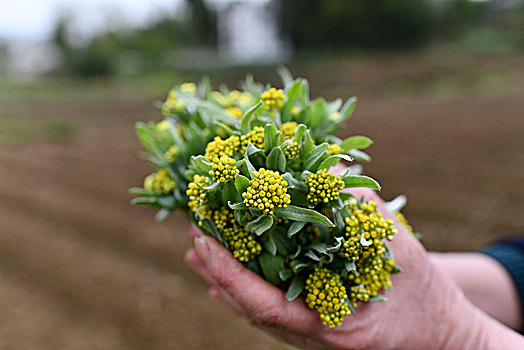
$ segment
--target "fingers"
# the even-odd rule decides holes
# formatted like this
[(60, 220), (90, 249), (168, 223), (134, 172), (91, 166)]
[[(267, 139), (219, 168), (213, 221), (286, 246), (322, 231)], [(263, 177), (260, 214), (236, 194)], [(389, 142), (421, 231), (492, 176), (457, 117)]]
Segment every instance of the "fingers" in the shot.
[(220, 287), (218, 286), (214, 286), (209, 289), (209, 292), (210, 296), (219, 301), (225, 304), (235, 312), (243, 316), (246, 316), (244, 311), (236, 301), (226, 292)]
[(189, 236), (191, 240), (192, 242), (194, 238), (199, 237), (203, 235), (202, 231), (194, 224), (192, 222), (188, 230), (188, 231)]
[(283, 292), (246, 268), (239, 262), (231, 256), (230, 252), (213, 238), (203, 236), (194, 240), (195, 249), (200, 258), (204, 261), (211, 276), (226, 293), (241, 307), (244, 312), (254, 323), (269, 326), (285, 328), (292, 332), (303, 333), (311, 333), (320, 327), (318, 315), (315, 311), (311, 310), (300, 300), (290, 302), (286, 300)]
[(193, 248), (186, 252), (184, 259), (187, 264), (205, 280), (205, 281), (213, 286), (218, 286), (216, 282), (208, 271), (206, 266), (204, 262), (200, 258)]

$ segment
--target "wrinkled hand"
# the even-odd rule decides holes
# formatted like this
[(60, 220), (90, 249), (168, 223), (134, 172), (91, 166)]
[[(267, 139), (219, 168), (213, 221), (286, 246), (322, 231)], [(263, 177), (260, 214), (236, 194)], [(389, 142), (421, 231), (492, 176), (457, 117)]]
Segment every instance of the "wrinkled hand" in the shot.
[[(392, 277), (393, 288), (383, 292), (389, 301), (377, 303), (360, 303), (356, 309), (356, 315), (347, 316), (341, 327), (330, 329), (322, 324), (317, 311), (309, 309), (301, 297), (291, 302), (287, 301), (283, 292), (246, 268), (232, 256), (228, 250), (213, 238), (203, 235), (195, 225), (189, 229), (195, 247), (187, 252), (186, 261), (193, 268), (211, 285), (210, 294), (249, 320), (255, 325), (298, 347), (310, 349), (324, 348), (379, 349), (436, 349), (451, 348), (460, 349), (475, 348), (474, 342), (482, 329), (483, 322), (477, 321), (479, 312), (468, 302), (453, 282), (442, 274), (429, 262), (425, 251), (419, 242), (397, 225), (400, 231), (388, 245), (403, 272)], [(366, 200), (377, 201), (377, 209), (386, 217), (392, 218), (377, 195), (372, 190), (359, 190), (351, 191), (359, 197), (364, 194)]]

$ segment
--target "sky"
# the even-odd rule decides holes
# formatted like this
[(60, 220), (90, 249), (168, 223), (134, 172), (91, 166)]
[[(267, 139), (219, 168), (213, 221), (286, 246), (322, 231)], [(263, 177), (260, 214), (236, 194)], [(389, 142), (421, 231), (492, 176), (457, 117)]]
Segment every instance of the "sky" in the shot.
[[(72, 13), (74, 17), (74, 26), (81, 34), (90, 35), (101, 29), (109, 23), (120, 25), (138, 25), (146, 23), (152, 19), (167, 13), (174, 13), (177, 4), (181, 4), (181, 0), (0, 0), (0, 40), (17, 41), (42, 41), (50, 38), (57, 19), (65, 12)], [(114, 15), (118, 13), (118, 18)]]

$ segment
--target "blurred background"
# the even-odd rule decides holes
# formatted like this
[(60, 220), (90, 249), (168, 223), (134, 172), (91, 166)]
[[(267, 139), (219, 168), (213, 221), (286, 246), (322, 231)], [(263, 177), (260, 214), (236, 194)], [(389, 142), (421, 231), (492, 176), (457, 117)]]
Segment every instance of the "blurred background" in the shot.
[(163, 99), (172, 85), (209, 76), (216, 87), (223, 83), (235, 88), (249, 71), (257, 81), (280, 84), (275, 68), (284, 63), (294, 75), (310, 79), (312, 95), (330, 98), (359, 96), (357, 111), (341, 135), (360, 134), (370, 136), (377, 143), (369, 150), (374, 160), (365, 166), (365, 173), (377, 178), (383, 186), (382, 196), (388, 200), (403, 192), (410, 199), (405, 213), (429, 250), (472, 250), (498, 238), (524, 230), (524, 1), (512, 0), (471, 1), (467, 0), (279, 0), (267, 1), (185, 0), (0, 0), (0, 348), (11, 349), (281, 349), (288, 348), (257, 330), (208, 297), (206, 285), (183, 264), (183, 253), (191, 245), (185, 233), (189, 223), (179, 214), (160, 224), (153, 222), (153, 210), (129, 206), (128, 187), (139, 185), (152, 168), (138, 157), (142, 149), (134, 136), (134, 122), (161, 119), (152, 102)]

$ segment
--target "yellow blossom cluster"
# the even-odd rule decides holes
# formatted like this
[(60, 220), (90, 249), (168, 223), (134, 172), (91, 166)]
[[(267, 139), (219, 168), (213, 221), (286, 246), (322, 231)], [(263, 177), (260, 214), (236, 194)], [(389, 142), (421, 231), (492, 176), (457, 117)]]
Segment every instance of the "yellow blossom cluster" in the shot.
[(398, 212), (394, 214), (395, 219), (405, 228), (408, 233), (413, 234), (414, 234), (414, 232), (413, 228), (408, 222), (406, 218), (401, 212)]
[(330, 144), (327, 148), (327, 152), (331, 155), (339, 154), (342, 150), (341, 146), (337, 144)]
[(244, 154), (250, 142), (254, 146), (258, 148), (263, 150), (264, 148), (264, 128), (259, 126), (256, 126), (250, 131), (246, 134), (245, 135), (241, 135), (240, 139), (241, 147), (241, 153)]
[(296, 142), (293, 141), (285, 148), (283, 152), (285, 156), (289, 159), (296, 159), (299, 157), (300, 153), (300, 145)]
[(193, 182), (188, 183), (188, 189), (186, 190), (186, 194), (189, 198), (188, 207), (195, 213), (201, 205), (205, 203), (206, 197), (206, 191), (201, 187), (206, 187), (210, 185), (210, 179), (204, 176), (194, 175)]
[(233, 212), (226, 207), (222, 207), (218, 209), (213, 211), (211, 218), (215, 225), (219, 230), (224, 228), (228, 226), (233, 226), (235, 222), (235, 220)]
[(233, 90), (228, 93), (223, 93), (216, 91), (212, 91), (212, 96), (221, 106), (225, 108), (234, 107), (243, 107), (245, 108), (253, 104), (253, 96), (248, 92), (242, 92), (237, 90)]
[(278, 109), (282, 108), (283, 104), (283, 100), (285, 99), (285, 96), (282, 89), (277, 89), (273, 87), (271, 87), (271, 88), (263, 93), (262, 92), (261, 98), (263, 105), (264, 109), (269, 110), (276, 108)]
[(173, 145), (174, 146), (171, 146), (165, 154), (166, 160), (171, 163), (174, 162), (175, 159), (179, 152), (179, 150), (177, 146)]
[[(348, 201), (347, 206), (352, 215), (345, 218), (346, 230), (345, 236), (346, 240), (340, 252), (340, 255), (352, 261), (371, 256), (379, 256), (385, 253), (386, 248), (383, 239), (391, 240), (393, 236), (397, 231), (390, 219), (384, 219), (381, 213), (376, 211), (376, 204), (373, 200), (362, 203), (359, 208), (357, 201), (353, 198), (352, 200)], [(361, 241), (366, 242), (361, 245)]]
[(285, 122), (287, 123), (283, 123), (280, 129), (281, 133), (280, 137), (281, 141), (285, 140), (287, 138), (293, 138), (295, 134), (298, 127), (298, 123), (294, 122)]
[(306, 302), (309, 308), (318, 310), (323, 324), (333, 328), (342, 324), (344, 318), (352, 313), (347, 304), (348, 298), (345, 287), (342, 283), (339, 275), (330, 271), (326, 268), (315, 268), (314, 272), (307, 278), (305, 288), (307, 292), (306, 298)]
[(262, 246), (255, 240), (256, 236), (247, 232), (242, 228), (235, 225), (236, 226), (225, 228), (223, 232), (225, 239), (229, 249), (232, 251), (233, 257), (237, 259), (242, 262), (247, 262), (252, 260), (262, 252)]
[(223, 183), (230, 179), (234, 179), (239, 172), (239, 171), (236, 167), (236, 160), (230, 157), (226, 156), (219, 157), (215, 156), (212, 160), (211, 166), (212, 170), (209, 171), (209, 175), (216, 181), (220, 183)]
[(156, 194), (169, 194), (175, 188), (176, 184), (172, 177), (166, 169), (160, 169), (154, 173), (147, 176), (144, 180), (144, 189), (155, 193)]
[(182, 92), (195, 96), (197, 93), (197, 87), (195, 83), (191, 82), (189, 82), (181, 84), (180, 89)]
[(220, 157), (224, 156), (233, 157), (235, 153), (240, 147), (240, 139), (237, 135), (233, 135), (225, 140), (218, 136), (215, 137), (213, 141), (209, 142), (206, 147), (205, 153), (205, 157), (211, 160), (216, 157)]
[(312, 173), (307, 176), (305, 183), (309, 188), (309, 192), (307, 196), (308, 201), (315, 205), (321, 202), (323, 203), (327, 203), (338, 198), (339, 196), (339, 191), (344, 188), (344, 183), (341, 177), (328, 173), (327, 169), (322, 169), (314, 173)]
[(353, 284), (349, 289), (349, 299), (352, 305), (356, 307), (357, 305), (357, 301), (368, 301), (370, 297), (377, 296), (380, 290), (384, 290), (390, 288), (392, 285), (390, 278), (391, 273), (395, 265), (395, 260), (392, 258), (388, 260), (382, 256), (373, 256), (358, 262), (356, 272), (349, 273), (348, 280)]
[(183, 101), (181, 101), (178, 97), (177, 92), (175, 89), (171, 89), (169, 92), (167, 97), (165, 101), (162, 105), (162, 106), (161, 110), (163, 115), (168, 116), (172, 114), (174, 114), (181, 111), (185, 109), (185, 105)]
[(243, 113), (241, 109), (239, 107), (233, 106), (234, 107), (230, 107), (226, 108), (226, 112), (230, 115), (235, 117), (239, 119), (242, 119), (243, 115)]
[(300, 111), (300, 110), (297, 106), (293, 106), (291, 110), (292, 115), (297, 115)]
[(275, 208), (285, 207), (292, 202), (290, 196), (287, 192), (288, 182), (282, 177), (278, 171), (267, 170), (261, 167), (258, 171), (253, 172), (254, 179), (249, 181), (249, 186), (242, 195), (245, 204), (249, 207), (256, 207), (266, 214), (273, 215)]

